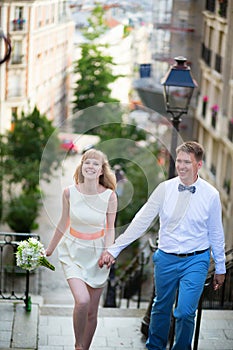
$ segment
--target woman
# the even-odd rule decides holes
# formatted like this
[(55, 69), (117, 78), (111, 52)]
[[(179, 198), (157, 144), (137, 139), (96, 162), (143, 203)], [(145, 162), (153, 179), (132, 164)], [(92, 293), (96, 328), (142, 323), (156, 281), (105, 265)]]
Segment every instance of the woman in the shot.
[[(75, 184), (65, 189), (63, 193), (63, 206), (61, 218), (46, 251), (47, 256), (51, 255), (61, 239), (58, 249), (59, 259), (62, 265), (65, 275), (74, 298), (73, 323), (75, 338), (75, 350), (88, 350), (97, 326), (97, 316), (99, 303), (102, 291), (108, 277), (109, 271), (106, 267), (103, 271), (98, 265), (98, 260), (102, 252), (114, 242), (115, 236), (115, 230), (114, 226), (117, 207), (117, 197), (114, 191), (116, 186), (116, 180), (115, 175), (111, 172), (109, 164), (105, 154), (95, 149), (90, 149), (83, 154), (80, 165), (77, 168), (74, 175)], [(68, 233), (65, 233), (69, 227)]]

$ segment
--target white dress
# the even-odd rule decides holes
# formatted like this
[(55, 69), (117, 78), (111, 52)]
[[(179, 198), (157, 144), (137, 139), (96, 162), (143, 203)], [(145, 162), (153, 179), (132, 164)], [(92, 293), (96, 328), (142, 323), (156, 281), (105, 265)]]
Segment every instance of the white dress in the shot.
[[(70, 196), (70, 230), (64, 236), (58, 247), (58, 253), (60, 262), (61, 262), (66, 279), (75, 278), (79, 278), (94, 288), (99, 288), (104, 286), (107, 280), (109, 274), (109, 270), (105, 265), (102, 269), (98, 265), (99, 258), (104, 248), (104, 237), (106, 225), (106, 216), (109, 200), (110, 197), (113, 191), (107, 188), (104, 192), (92, 195), (87, 195), (79, 192), (75, 185), (69, 186)], [(78, 235), (85, 237), (85, 239), (76, 237), (71, 233), (72, 231), (77, 232)], [(101, 231), (103, 236), (95, 238), (96, 234), (98, 236)]]

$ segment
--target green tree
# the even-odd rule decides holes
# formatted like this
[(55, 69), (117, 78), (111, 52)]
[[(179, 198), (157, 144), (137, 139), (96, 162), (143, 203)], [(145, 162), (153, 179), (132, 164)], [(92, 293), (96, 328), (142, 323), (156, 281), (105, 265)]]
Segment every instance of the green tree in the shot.
[(1, 223), (3, 212), (3, 188), (4, 172), (4, 168), (3, 164), (4, 158), (6, 151), (6, 142), (4, 142), (5, 137), (2, 135), (0, 135), (0, 221)]
[(118, 79), (121, 75), (113, 75), (112, 69), (115, 64), (112, 57), (104, 53), (104, 49), (108, 46), (100, 44), (96, 41), (100, 36), (106, 32), (107, 28), (104, 21), (104, 11), (101, 5), (97, 5), (92, 12), (90, 18), (88, 19), (89, 25), (83, 32), (83, 34), (88, 41), (80, 45), (81, 49), (81, 58), (74, 63), (74, 72), (78, 74), (78, 78), (76, 82), (76, 86), (74, 90), (74, 112), (81, 110), (99, 103), (117, 102), (118, 100), (111, 97), (111, 90), (109, 85)]
[[(109, 159), (112, 168), (117, 164), (122, 167), (128, 180), (125, 184), (123, 196), (119, 200), (119, 208), (124, 208), (119, 210), (117, 222), (118, 226), (122, 227), (128, 224), (141, 206), (145, 203), (149, 195), (161, 180), (157, 175), (163, 171), (157, 161), (160, 148), (159, 144), (150, 141), (150, 134), (143, 129), (138, 127), (136, 122), (129, 118), (130, 111), (128, 107), (117, 103), (112, 103), (101, 106), (97, 106), (88, 108), (80, 113), (74, 121), (74, 125), (76, 125), (75, 131), (79, 133), (86, 133), (100, 136), (100, 141), (95, 147), (106, 153)], [(133, 194), (129, 204), (125, 206), (128, 200), (130, 191), (133, 187)]]
[[(23, 112), (20, 117), (15, 114), (15, 121), (13, 130), (6, 133), (6, 149), (3, 161), (5, 181), (9, 196), (6, 207), (5, 220), (14, 231), (23, 232), (31, 232), (31, 230), (36, 228), (36, 219), (39, 213), (41, 202), (39, 183), (40, 179), (48, 181), (53, 171), (60, 164), (59, 155), (59, 141), (55, 129), (45, 115), (41, 115), (36, 106), (33, 111), (26, 116)], [(43, 160), (43, 165), (41, 168), (41, 160), (43, 151), (49, 139), (49, 151), (47, 156)]]

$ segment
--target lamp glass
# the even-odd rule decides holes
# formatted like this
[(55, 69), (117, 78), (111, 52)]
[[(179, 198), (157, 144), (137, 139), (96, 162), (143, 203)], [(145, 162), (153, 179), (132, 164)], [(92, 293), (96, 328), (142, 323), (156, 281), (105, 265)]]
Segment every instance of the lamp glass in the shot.
[(187, 87), (170, 86), (164, 85), (164, 97), (166, 105), (166, 109), (168, 112), (170, 111), (187, 113), (192, 95), (193, 93), (193, 88)]
[(161, 82), (164, 87), (164, 96), (166, 107), (167, 112), (174, 112), (187, 113), (193, 92), (194, 88), (197, 87), (197, 83), (193, 78), (190, 71), (190, 67), (187, 67), (186, 60), (183, 56), (175, 57), (176, 64), (171, 67)]

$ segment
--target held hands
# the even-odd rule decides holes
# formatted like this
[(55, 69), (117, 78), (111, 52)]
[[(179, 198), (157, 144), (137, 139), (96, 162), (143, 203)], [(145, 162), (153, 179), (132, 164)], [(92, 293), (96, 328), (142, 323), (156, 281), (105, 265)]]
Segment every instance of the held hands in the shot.
[(214, 290), (218, 290), (223, 284), (225, 280), (225, 274), (215, 274), (213, 280), (213, 286)]
[(115, 263), (115, 259), (108, 251), (104, 251), (101, 255), (99, 260), (98, 263), (100, 268), (101, 268), (105, 265), (107, 265), (107, 269), (108, 268), (112, 267), (110, 266)]

